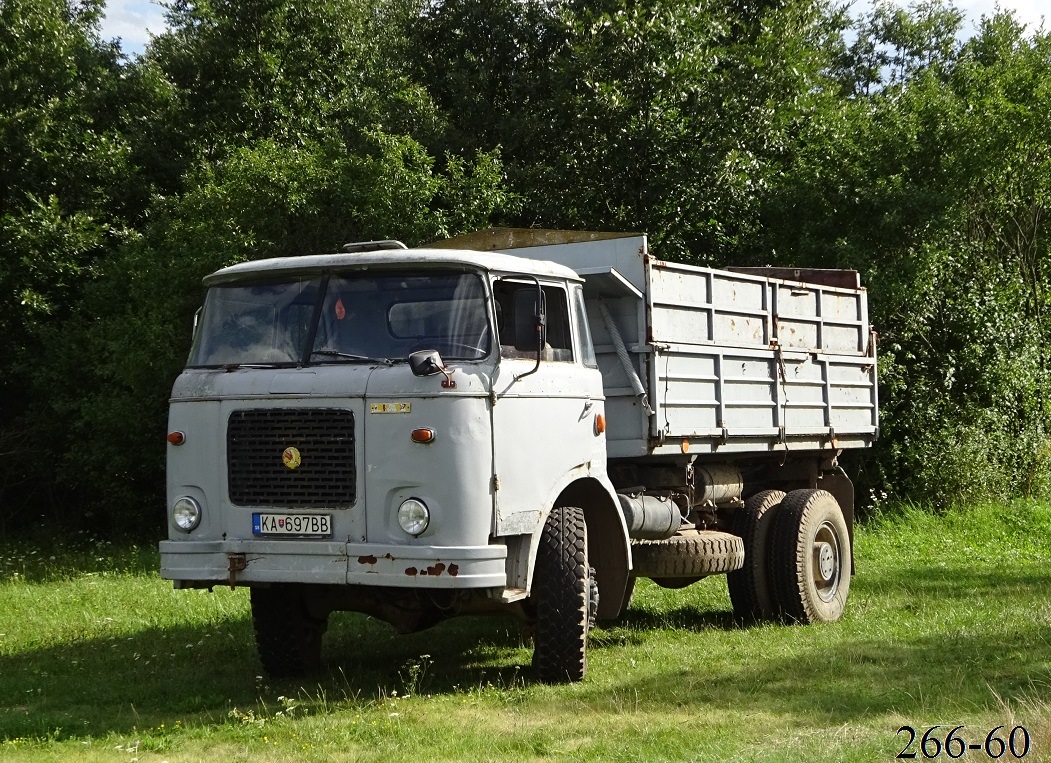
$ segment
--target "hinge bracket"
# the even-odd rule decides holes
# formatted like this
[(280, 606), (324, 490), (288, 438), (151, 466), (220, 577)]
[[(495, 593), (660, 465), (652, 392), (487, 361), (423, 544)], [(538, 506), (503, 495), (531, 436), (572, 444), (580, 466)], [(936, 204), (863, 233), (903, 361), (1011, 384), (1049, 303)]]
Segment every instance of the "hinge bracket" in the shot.
[(246, 557), (244, 553), (230, 553), (228, 556), (228, 565), (229, 583), (231, 590), (236, 589), (236, 577), (237, 573), (245, 570), (247, 565)]

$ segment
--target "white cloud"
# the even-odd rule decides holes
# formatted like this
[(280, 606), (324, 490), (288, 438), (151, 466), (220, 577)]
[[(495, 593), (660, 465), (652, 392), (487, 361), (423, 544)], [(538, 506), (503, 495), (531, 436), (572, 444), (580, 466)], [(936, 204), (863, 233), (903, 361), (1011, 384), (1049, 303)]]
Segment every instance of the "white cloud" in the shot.
[(150, 38), (150, 33), (159, 34), (165, 31), (166, 25), (162, 8), (150, 0), (108, 0), (105, 17), (101, 25), (101, 35), (103, 39), (121, 38), (123, 52), (141, 54)]

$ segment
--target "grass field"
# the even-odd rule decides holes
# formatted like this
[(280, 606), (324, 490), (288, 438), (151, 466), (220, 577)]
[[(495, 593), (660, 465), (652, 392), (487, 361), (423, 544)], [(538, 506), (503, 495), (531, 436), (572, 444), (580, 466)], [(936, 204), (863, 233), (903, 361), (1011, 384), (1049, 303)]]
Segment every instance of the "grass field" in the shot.
[[(857, 531), (857, 566), (846, 617), (834, 626), (735, 628), (723, 578), (713, 578), (677, 592), (642, 583), (625, 621), (593, 632), (586, 682), (557, 687), (534, 684), (529, 677), (530, 652), (513, 620), (464, 618), (412, 636), (396, 636), (387, 626), (359, 615), (334, 615), (325, 645), (326, 671), (309, 683), (275, 683), (260, 677), (244, 590), (175, 591), (157, 576), (155, 550), (81, 541), (57, 547), (8, 543), (0, 547), (0, 761), (362, 761), (581, 760), (890, 761), (907, 745), (906, 724), (919, 732), (910, 750), (922, 761), (919, 736), (936, 724), (941, 742), (953, 726), (967, 743), (983, 743), (993, 727), (1026, 726), (1033, 740), (1026, 760), (1051, 760), (1051, 506), (1029, 502), (937, 514), (905, 509), (867, 523)], [(962, 760), (991, 760), (984, 749), (963, 753)]]

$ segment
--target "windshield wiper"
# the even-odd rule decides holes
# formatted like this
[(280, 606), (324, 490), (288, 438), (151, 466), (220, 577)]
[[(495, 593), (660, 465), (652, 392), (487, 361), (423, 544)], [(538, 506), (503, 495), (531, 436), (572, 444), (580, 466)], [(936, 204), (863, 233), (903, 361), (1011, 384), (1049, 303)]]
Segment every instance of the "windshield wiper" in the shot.
[[(241, 369), (261, 369), (284, 368), (294, 367), (298, 364), (293, 361), (275, 361), (277, 362), (257, 363), (258, 362), (224, 364), (217, 367), (226, 372), (230, 372)], [(205, 368), (215, 368), (215, 366), (201, 366)]]
[(337, 357), (343, 359), (355, 360), (369, 362), (381, 363), (389, 366), (393, 365), (393, 361), (388, 358), (381, 358), (343, 352), (332, 349), (325, 349), (312, 350), (311, 357), (318, 355)]

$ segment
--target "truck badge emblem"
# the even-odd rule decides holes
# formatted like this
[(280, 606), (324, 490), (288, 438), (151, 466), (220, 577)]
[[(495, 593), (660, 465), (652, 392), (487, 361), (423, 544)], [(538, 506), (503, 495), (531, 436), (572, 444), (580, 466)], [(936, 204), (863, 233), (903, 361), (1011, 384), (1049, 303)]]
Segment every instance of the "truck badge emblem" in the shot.
[(302, 462), (300, 451), (294, 447), (287, 447), (282, 453), (282, 461), (285, 467), (292, 470), (298, 468)]

